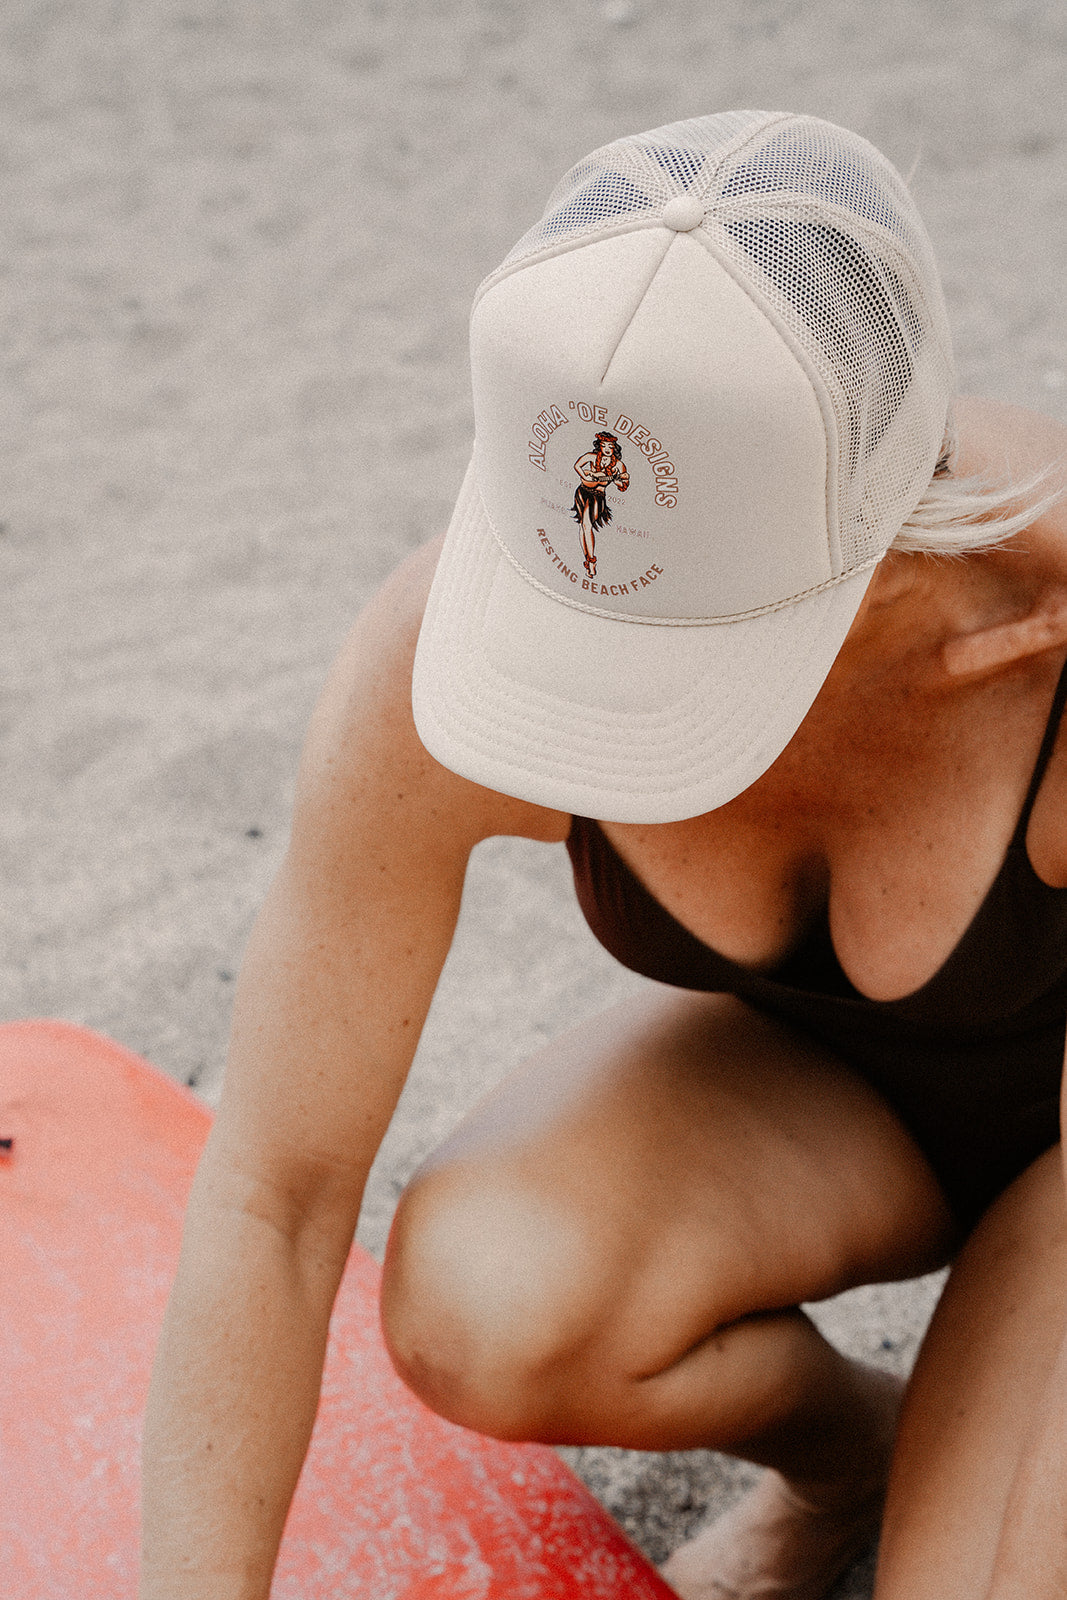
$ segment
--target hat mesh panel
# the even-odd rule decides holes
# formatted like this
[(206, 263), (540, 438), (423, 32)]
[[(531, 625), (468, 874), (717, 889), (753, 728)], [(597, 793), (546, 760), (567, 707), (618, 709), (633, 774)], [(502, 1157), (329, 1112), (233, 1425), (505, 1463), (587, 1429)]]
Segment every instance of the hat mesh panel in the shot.
[(953, 382), (950, 340), (932, 248), (906, 187), (889, 162), (861, 137), (815, 118), (742, 110), (680, 122), (603, 147), (576, 165), (553, 191), (542, 219), (517, 243), (500, 270), (506, 273), (546, 251), (585, 243), (628, 226), (655, 225), (667, 201), (682, 193), (698, 197), (706, 208), (701, 230), (715, 251), (730, 262), (755, 298), (773, 313), (820, 382), (836, 422), (836, 509), (844, 576), (882, 555), (929, 482), (942, 442)]

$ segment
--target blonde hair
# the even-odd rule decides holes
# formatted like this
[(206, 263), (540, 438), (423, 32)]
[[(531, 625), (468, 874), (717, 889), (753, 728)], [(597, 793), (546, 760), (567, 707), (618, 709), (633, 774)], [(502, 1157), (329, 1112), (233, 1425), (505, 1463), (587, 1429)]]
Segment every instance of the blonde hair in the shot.
[(920, 500), (892, 542), (893, 549), (937, 555), (961, 555), (997, 547), (1033, 524), (1062, 498), (1064, 490), (1047, 488), (1052, 468), (1047, 467), (1018, 482), (994, 482), (983, 475), (953, 476), (950, 464), (956, 448), (955, 430), (951, 422), (932, 478)]

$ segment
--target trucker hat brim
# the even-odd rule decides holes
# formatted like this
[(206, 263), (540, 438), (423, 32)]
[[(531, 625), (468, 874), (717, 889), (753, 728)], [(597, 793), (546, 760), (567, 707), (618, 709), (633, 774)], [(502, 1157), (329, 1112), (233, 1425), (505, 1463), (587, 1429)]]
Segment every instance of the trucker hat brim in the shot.
[(748, 788), (779, 756), (808, 712), (848, 632), (875, 569), (867, 569), (764, 614), (712, 623), (679, 624), (625, 620), (572, 606), (529, 582), (496, 540), (481, 499), (473, 461), (462, 486), (431, 589), (416, 653), (412, 699), (416, 729), (427, 750), (443, 765), (480, 785), (556, 810), (611, 821), (659, 824), (714, 810)]

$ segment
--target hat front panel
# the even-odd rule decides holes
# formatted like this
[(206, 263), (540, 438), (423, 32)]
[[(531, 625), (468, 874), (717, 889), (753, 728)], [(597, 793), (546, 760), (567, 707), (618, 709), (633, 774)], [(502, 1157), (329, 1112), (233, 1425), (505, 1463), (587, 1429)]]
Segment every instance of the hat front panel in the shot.
[(478, 482), (493, 531), (512, 561), (540, 587), (575, 605), (618, 617), (671, 622), (721, 621), (788, 602), (836, 578), (827, 525), (827, 450), (823, 418), (809, 378), (775, 327), (700, 239), (653, 226), (557, 255), (510, 274), (482, 295), (471, 323)]

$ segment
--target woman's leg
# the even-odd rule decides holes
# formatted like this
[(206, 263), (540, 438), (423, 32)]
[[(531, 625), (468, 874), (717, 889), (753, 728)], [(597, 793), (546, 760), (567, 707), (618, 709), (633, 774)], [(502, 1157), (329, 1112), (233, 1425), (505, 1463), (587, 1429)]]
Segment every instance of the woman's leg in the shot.
[[(784, 1489), (846, 1518), (880, 1494), (897, 1398), (884, 1378), (844, 1358), (823, 1340), (797, 1306), (860, 1283), (921, 1273), (946, 1258), (952, 1226), (938, 1186), (910, 1137), (875, 1094), (829, 1057), (733, 999), (657, 989), (577, 1028), (528, 1063), (478, 1109), (415, 1178), (398, 1211), (386, 1264), (382, 1306), (387, 1337), (399, 1371), (430, 1405), (452, 1419), (503, 1437), (652, 1449), (719, 1448), (778, 1469)], [(686, 1577), (689, 1594), (717, 1592)]]
[(1039, 1159), (993, 1206), (958, 1257), (920, 1353), (905, 1402), (887, 1504), (876, 1592), (879, 1600), (973, 1600), (986, 1594), (1011, 1482), (1062, 1337), (1067, 1306), (1067, 1245), (1062, 1168), (1058, 1147)]
[(591, 576), (595, 575), (595, 533), (593, 521), (595, 510), (593, 491), (580, 484), (574, 497), (574, 511), (579, 525), (585, 571)]

